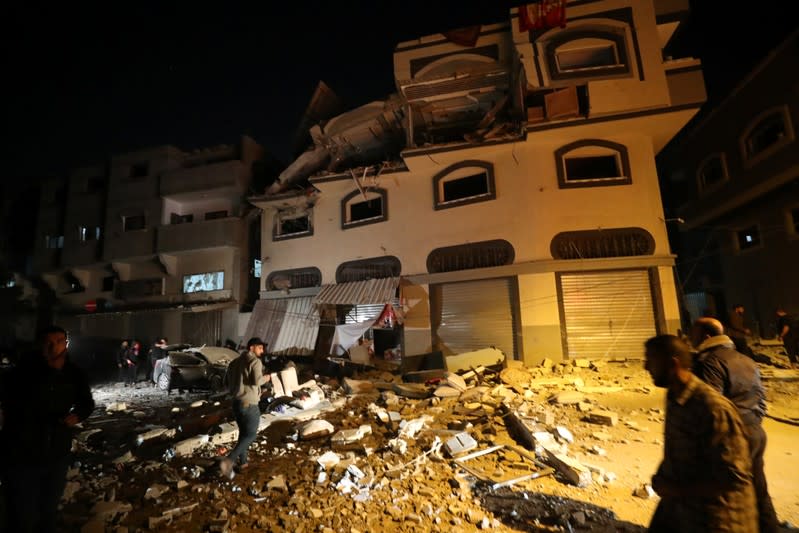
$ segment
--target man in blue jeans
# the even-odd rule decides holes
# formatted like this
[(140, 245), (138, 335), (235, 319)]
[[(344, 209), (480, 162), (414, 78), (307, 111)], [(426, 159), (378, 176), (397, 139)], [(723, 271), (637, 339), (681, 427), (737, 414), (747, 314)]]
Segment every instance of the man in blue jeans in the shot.
[(248, 467), (248, 448), (256, 438), (260, 419), (259, 401), (261, 396), (261, 386), (266, 380), (260, 358), (264, 352), (265, 344), (260, 338), (254, 337), (247, 342), (247, 351), (231, 362), (228, 367), (225, 379), (228, 390), (233, 398), (233, 414), (239, 430), (239, 438), (235, 447), (220, 463), (220, 471), (223, 477), (232, 479), (234, 475), (234, 468), (240, 471)]

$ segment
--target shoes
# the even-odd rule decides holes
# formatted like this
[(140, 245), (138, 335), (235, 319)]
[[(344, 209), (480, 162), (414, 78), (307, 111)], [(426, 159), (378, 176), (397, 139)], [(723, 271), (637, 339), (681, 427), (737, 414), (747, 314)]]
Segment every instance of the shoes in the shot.
[(219, 465), (220, 473), (221, 477), (232, 480), (235, 476), (234, 467), (234, 461), (226, 457), (220, 461)]
[(237, 465), (234, 468), (236, 472), (241, 473), (245, 471), (249, 468), (250, 464), (248, 463), (245, 463)]

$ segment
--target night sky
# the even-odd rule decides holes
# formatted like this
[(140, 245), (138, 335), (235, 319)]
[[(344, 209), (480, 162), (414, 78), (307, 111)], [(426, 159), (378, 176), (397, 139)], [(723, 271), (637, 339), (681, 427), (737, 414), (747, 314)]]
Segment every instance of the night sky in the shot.
[[(286, 164), (290, 159), (290, 143), (298, 120), (319, 80), (324, 80), (351, 108), (394, 92), (392, 54), (396, 42), (467, 25), (507, 20), (510, 2), (444, 2), (411, 0), (376, 2), (289, 2), (251, 9), (230, 1), (214, 9), (187, 3), (112, 3), (101, 11), (74, 1), (54, 8), (13, 5), (7, 18), (6, 79), (5, 117), (13, 143), (6, 143), (10, 168), (4, 179), (7, 184), (21, 177), (34, 179), (47, 175), (62, 175), (66, 169), (107, 159), (108, 155), (168, 143), (185, 150), (236, 141), (242, 132), (252, 136)], [(777, 1), (763, 1), (720, 12), (710, 11), (721, 2), (695, 1), (689, 41), (703, 60), (711, 104), (719, 98), (798, 23), (781, 11)]]

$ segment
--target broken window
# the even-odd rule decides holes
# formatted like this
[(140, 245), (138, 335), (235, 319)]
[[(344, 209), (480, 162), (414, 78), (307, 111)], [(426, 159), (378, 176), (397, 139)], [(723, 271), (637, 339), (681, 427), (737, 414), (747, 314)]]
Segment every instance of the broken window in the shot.
[(170, 224), (176, 224), (189, 223), (193, 222), (193, 214), (182, 215), (175, 213), (171, 213), (170, 220)]
[(183, 276), (183, 293), (189, 293), (220, 290), (224, 288), (224, 271), (217, 271)]
[(564, 232), (558, 234), (551, 240), (550, 251), (554, 259), (580, 259), (637, 256), (654, 254), (655, 248), (655, 240), (649, 232), (641, 228), (618, 228)]
[(296, 268), (295, 269), (276, 271), (271, 272), (267, 278), (265, 286), (267, 290), (284, 290), (293, 288), (298, 289), (298, 288), (315, 287), (321, 286), (322, 277), (319, 269), (315, 267)]
[(387, 193), (385, 189), (377, 188), (372, 188), (362, 192), (358, 190), (352, 192), (345, 197), (342, 201), (342, 228), (346, 229), (352, 227), (380, 222), (387, 220)]
[(758, 225), (752, 225), (736, 232), (736, 238), (738, 250), (742, 251), (758, 247), (761, 245), (760, 231)]
[(507, 241), (503, 240), (493, 240), (434, 249), (427, 257), (427, 268), (430, 273), (450, 272), (455, 271), (508, 265), (513, 263), (515, 255), (514, 247)]
[(275, 222), (273, 232), (273, 240), (279, 240), (299, 237), (308, 236), (313, 234), (313, 227), (310, 212), (298, 212), (284, 213), (278, 212), (275, 216)]
[(132, 231), (140, 230), (145, 228), (145, 219), (144, 215), (136, 215), (132, 216), (127, 216), (123, 217), (123, 231), (127, 232)]
[(722, 154), (715, 154), (708, 157), (700, 166), (698, 176), (700, 191), (703, 191), (727, 179), (726, 169), (726, 165)]
[[(559, 72), (564, 72), (613, 66), (620, 65), (615, 43), (611, 42), (587, 43), (583, 46), (579, 46), (580, 39), (561, 47), (556, 52), (556, 60)], [(576, 47), (568, 46), (570, 45), (576, 45)]]
[(631, 183), (630, 170), (627, 148), (623, 145), (609, 141), (597, 139), (590, 139), (577, 141), (560, 148), (555, 153), (559, 184), (560, 188), (568, 188), (613, 185), (627, 184)]
[(494, 199), (496, 196), (493, 171), (493, 166), (489, 163), (478, 161), (465, 161), (449, 166), (433, 178), (435, 209), (441, 209)]
[(396, 256), (382, 256), (373, 258), (351, 261), (340, 264), (336, 271), (336, 283), (341, 283), (381, 278), (398, 277), (401, 271), (401, 262)]
[(630, 76), (632, 72), (627, 45), (628, 39), (629, 27), (613, 26), (606, 25), (585, 29), (567, 30), (556, 34), (550, 39), (541, 43), (547, 62), (549, 76), (554, 80), (584, 78)]
[(782, 108), (768, 112), (748, 128), (747, 132), (744, 137), (743, 144), (744, 154), (746, 159), (751, 159), (761, 154), (770, 149), (775, 149), (789, 142), (792, 138), (792, 133), (790, 130), (789, 119), (785, 108)]

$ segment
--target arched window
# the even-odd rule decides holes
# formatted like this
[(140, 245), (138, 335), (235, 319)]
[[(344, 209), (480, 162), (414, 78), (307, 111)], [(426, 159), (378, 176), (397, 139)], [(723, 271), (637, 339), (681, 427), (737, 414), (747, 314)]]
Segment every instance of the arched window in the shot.
[(474, 160), (468, 160), (451, 165), (433, 177), (434, 209), (443, 209), (495, 199), (496, 195), (493, 167), (492, 163)]
[(427, 259), (427, 268), (429, 273), (435, 273), (501, 266), (512, 264), (515, 256), (514, 247), (506, 240), (492, 240), (440, 248), (431, 251)]
[(336, 283), (341, 283), (381, 278), (396, 277), (400, 276), (401, 270), (401, 262), (396, 256), (383, 256), (378, 257), (345, 262), (339, 265), (336, 271)]
[(387, 220), (388, 216), (387, 193), (385, 189), (379, 188), (366, 189), (362, 194), (359, 190), (353, 191), (343, 198), (341, 202), (342, 229), (346, 229), (381, 222)]
[(744, 159), (749, 165), (793, 141), (794, 135), (787, 106), (780, 106), (766, 111), (757, 116), (745, 130), (740, 142)]
[(627, 148), (621, 144), (599, 139), (587, 139), (573, 142), (558, 149), (555, 154), (559, 188), (570, 188), (631, 184), (631, 174)]
[(649, 232), (641, 228), (632, 227), (630, 228), (618, 228), (564, 232), (558, 234), (551, 240), (550, 251), (554, 259), (581, 259), (653, 255), (655, 248), (655, 240)]
[(321, 272), (317, 267), (305, 267), (303, 268), (273, 271), (268, 275), (266, 282), (266, 290), (282, 290), (321, 286), (322, 277)]
[(700, 163), (697, 173), (697, 181), (700, 192), (704, 192), (710, 189), (728, 179), (726, 160), (723, 153), (717, 153), (709, 156)]
[(579, 26), (561, 31), (556, 31), (550, 39), (544, 38), (543, 45), (549, 76), (553, 80), (565, 80), (578, 78), (609, 77), (623, 77), (632, 75), (632, 68), (628, 49), (627, 28), (626, 24), (613, 25), (599, 22), (595, 23), (587, 22)]

